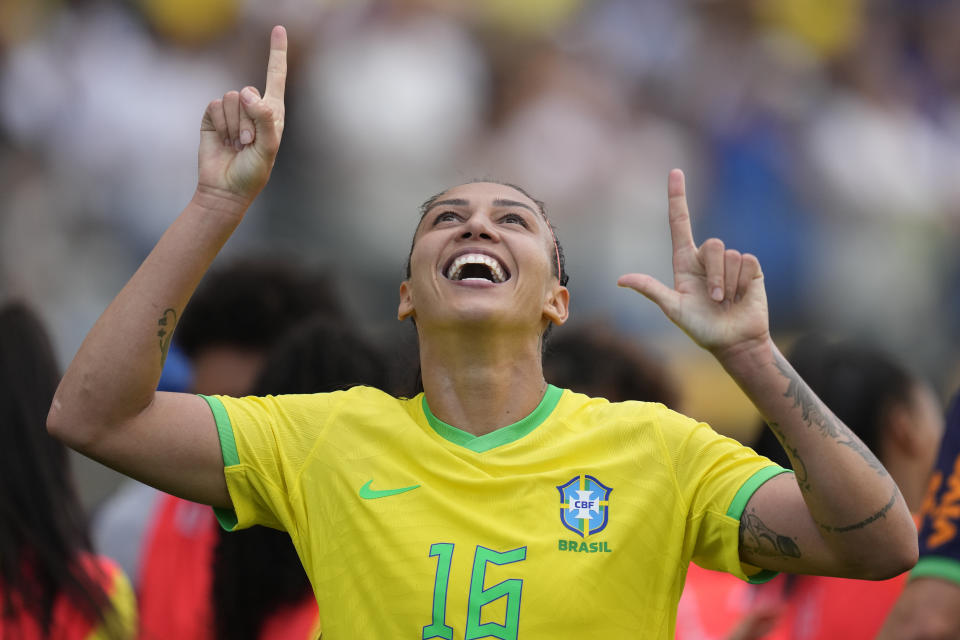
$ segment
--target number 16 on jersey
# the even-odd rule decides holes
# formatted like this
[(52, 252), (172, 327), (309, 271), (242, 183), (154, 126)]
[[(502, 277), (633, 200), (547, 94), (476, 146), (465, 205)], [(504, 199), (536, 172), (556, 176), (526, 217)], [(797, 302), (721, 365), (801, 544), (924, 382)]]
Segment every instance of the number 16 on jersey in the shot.
[[(469, 590), (466, 625), (464, 640), (474, 640), (491, 637), (503, 640), (517, 640), (519, 623), (521, 595), (523, 579), (508, 579), (484, 589), (485, 577), (488, 564), (504, 565), (526, 560), (526, 547), (500, 552), (478, 545), (475, 550)], [(423, 628), (421, 640), (439, 638), (453, 640), (453, 628), (446, 624), (447, 597), (451, 567), (453, 562), (454, 543), (435, 543), (430, 546), (430, 557), (438, 557), (433, 598), (431, 623)], [(504, 624), (490, 622), (481, 624), (481, 608), (501, 598), (506, 598), (506, 612)]]

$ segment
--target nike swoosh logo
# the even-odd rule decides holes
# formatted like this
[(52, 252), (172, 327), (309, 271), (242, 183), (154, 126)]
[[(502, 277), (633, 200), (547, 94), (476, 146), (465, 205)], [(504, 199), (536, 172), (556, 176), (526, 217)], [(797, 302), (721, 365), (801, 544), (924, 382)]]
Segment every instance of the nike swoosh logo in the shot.
[(419, 488), (421, 485), (415, 485), (396, 489), (378, 490), (373, 489), (369, 486), (372, 484), (372, 479), (360, 488), (359, 493), (360, 497), (364, 499), (375, 499), (392, 496), (410, 491)]

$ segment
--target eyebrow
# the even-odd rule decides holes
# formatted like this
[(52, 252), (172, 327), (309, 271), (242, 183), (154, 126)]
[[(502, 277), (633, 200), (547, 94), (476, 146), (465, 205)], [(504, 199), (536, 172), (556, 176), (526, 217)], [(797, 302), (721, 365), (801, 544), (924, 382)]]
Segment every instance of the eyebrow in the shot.
[(528, 205), (522, 202), (506, 199), (497, 199), (492, 202), (495, 207), (522, 207), (527, 209), (533, 213), (538, 213)]
[(430, 204), (429, 208), (423, 213), (426, 213), (438, 206), (468, 206), (470, 201), (460, 198), (455, 198), (453, 199), (449, 199), (436, 201)]
[[(427, 211), (428, 212), (437, 206), (467, 206), (470, 204), (468, 200), (460, 198), (455, 198), (437, 201), (431, 204)], [(532, 208), (523, 202), (506, 199), (495, 199), (492, 204), (496, 207), (522, 207), (527, 209), (533, 213), (538, 213)]]

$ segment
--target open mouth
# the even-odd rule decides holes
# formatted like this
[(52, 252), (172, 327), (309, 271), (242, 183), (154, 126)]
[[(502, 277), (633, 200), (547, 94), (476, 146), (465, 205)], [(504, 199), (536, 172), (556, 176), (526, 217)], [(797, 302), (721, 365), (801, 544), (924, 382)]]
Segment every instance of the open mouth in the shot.
[(484, 254), (474, 253), (468, 253), (457, 257), (444, 269), (443, 273), (446, 278), (454, 281), (483, 280), (495, 283), (502, 283), (509, 279), (510, 273), (497, 259)]

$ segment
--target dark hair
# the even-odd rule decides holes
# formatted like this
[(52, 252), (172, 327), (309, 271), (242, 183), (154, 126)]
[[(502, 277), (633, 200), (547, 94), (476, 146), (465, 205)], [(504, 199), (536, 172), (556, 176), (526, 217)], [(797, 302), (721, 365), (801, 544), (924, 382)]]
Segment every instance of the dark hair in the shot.
[(66, 447), (47, 433), (45, 422), (59, 379), (59, 371), (48, 335), (36, 315), (23, 303), (10, 303), (0, 307), (0, 585), (0, 618), (17, 617), (24, 612), (38, 622), (46, 635), (51, 629), (54, 605), (58, 597), (65, 597), (92, 622), (103, 622), (111, 605), (102, 587), (79, 559), (91, 549), (85, 517), (72, 485)]
[(263, 260), (243, 260), (221, 269), (211, 271), (203, 280), (184, 311), (177, 327), (174, 340), (189, 358), (195, 357), (202, 348), (217, 345), (226, 345), (266, 351), (288, 330), (298, 322), (315, 313), (324, 313), (333, 317), (342, 316), (339, 301), (329, 280), (309, 274), (286, 262)]
[[(833, 413), (851, 429), (871, 451), (879, 455), (884, 413), (892, 406), (909, 403), (916, 378), (887, 354), (874, 346), (853, 341), (833, 341), (817, 335), (809, 335), (798, 340), (790, 351), (788, 359), (799, 375)], [(754, 447), (756, 451), (785, 467), (790, 468), (789, 459), (770, 429), (763, 428)]]
[[(546, 214), (544, 203), (530, 195), (523, 187), (507, 182), (490, 179), (474, 179), (465, 184), (472, 184), (482, 182), (489, 182), (509, 187), (519, 192), (535, 203), (539, 213), (548, 226), (554, 240), (555, 258), (553, 268), (553, 272), (562, 286), (566, 286), (569, 280), (565, 263), (565, 255), (554, 226)], [(420, 222), (431, 207), (447, 190), (429, 197), (419, 208)], [(412, 240), (405, 267), (405, 278), (409, 279), (411, 275), (411, 267), (410, 263), (415, 242), (416, 231)]]
[(617, 402), (631, 400), (656, 402), (675, 407), (679, 396), (676, 386), (662, 362), (648, 353), (632, 341), (614, 331), (610, 326), (598, 324), (567, 329), (552, 340), (544, 354), (543, 365), (546, 380), (556, 386)]
[[(269, 615), (285, 605), (299, 603), (312, 592), (304, 570), (287, 533), (255, 525), (249, 529), (230, 533), (221, 531), (214, 555), (213, 580), (214, 623), (218, 638), (234, 640), (255, 640)], [(313, 318), (295, 328), (271, 351), (254, 387), (253, 395), (326, 392), (362, 384), (382, 388), (387, 383), (387, 369), (383, 355), (344, 324), (327, 318)]]

